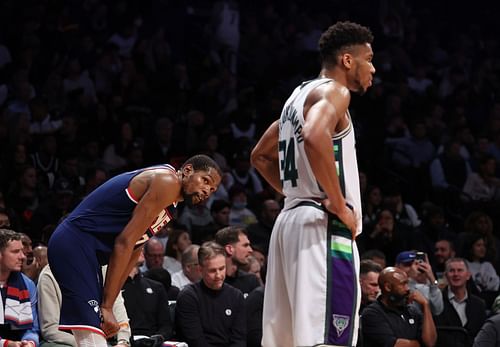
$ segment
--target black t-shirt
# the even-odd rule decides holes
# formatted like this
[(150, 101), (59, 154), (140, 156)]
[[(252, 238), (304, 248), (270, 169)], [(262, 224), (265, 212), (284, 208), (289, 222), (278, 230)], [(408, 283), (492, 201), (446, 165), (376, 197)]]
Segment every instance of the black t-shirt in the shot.
[(247, 347), (260, 347), (262, 338), (262, 324), (263, 312), (264, 290), (264, 286), (260, 286), (251, 292), (245, 301), (247, 313)]
[(123, 287), (122, 295), (124, 299), (124, 303), (130, 320), (130, 324), (133, 335), (144, 335), (149, 336), (159, 334), (163, 336), (165, 340), (171, 339), (173, 332), (173, 324), (170, 317), (167, 294), (163, 285), (160, 283), (145, 277), (141, 274), (137, 274), (133, 279), (128, 278)]
[(258, 278), (253, 274), (245, 272), (241, 270), (237, 270), (234, 277), (226, 276), (225, 282), (235, 288), (239, 289), (243, 294), (244, 298), (246, 298), (250, 292), (251, 292), (256, 288), (260, 286)]
[(226, 284), (219, 290), (213, 290), (205, 286), (203, 279), (199, 282), (185, 286), (179, 294), (176, 304), (175, 320), (177, 336), (181, 341), (186, 341), (190, 347), (205, 347), (220, 346), (245, 347), (247, 334), (245, 302), (242, 293), (238, 290)]
[(394, 346), (397, 339), (401, 339), (418, 340), (422, 346), (422, 315), (415, 306), (408, 305), (398, 309), (389, 308), (385, 306), (378, 300), (364, 308), (361, 318), (361, 327), (363, 338), (364, 346), (376, 347), (379, 346)]

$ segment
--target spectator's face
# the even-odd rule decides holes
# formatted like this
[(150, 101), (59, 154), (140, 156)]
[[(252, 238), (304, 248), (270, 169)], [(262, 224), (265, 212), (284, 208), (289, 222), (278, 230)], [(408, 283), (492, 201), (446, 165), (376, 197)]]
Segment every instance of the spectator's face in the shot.
[(214, 290), (218, 290), (222, 288), (225, 279), (226, 271), (226, 258), (222, 255), (218, 255), (210, 259), (205, 259), (201, 267), (202, 279), (205, 285), (209, 288)]
[(271, 224), (273, 224), (275, 221), (277, 217), (280, 212), (280, 207), (278, 203), (274, 200), (268, 200), (263, 203), (265, 204), (263, 214), (263, 219)]
[(466, 282), (470, 277), (470, 273), (467, 269), (465, 264), (461, 261), (453, 261), (447, 265), (447, 270), (446, 268), (445, 276), (449, 285), (452, 289), (455, 288), (462, 288), (466, 286)]
[(233, 262), (239, 265), (244, 265), (248, 263), (248, 258), (252, 253), (252, 249), (248, 237), (244, 234), (239, 234), (239, 241), (231, 245), (230, 244), (230, 249), (229, 254), (230, 252)]
[(396, 299), (394, 303), (398, 306), (406, 304), (408, 296), (409, 296), (410, 292), (408, 281), (408, 276), (402, 272), (398, 272), (393, 275), (390, 284), (389, 294), (394, 296)]
[(378, 223), (383, 230), (392, 231), (394, 230), (394, 218), (391, 212), (387, 210), (383, 210), (380, 214)]
[(265, 264), (266, 260), (266, 258), (264, 254), (257, 250), (253, 250), (252, 253), (252, 254), (257, 260), (260, 263), (261, 267)]
[(209, 136), (208, 137), (206, 141), (206, 145), (208, 149), (208, 150), (212, 151), (216, 151), (216, 150), (218, 146), (218, 139), (217, 135), (213, 134)]
[(408, 262), (397, 264), (397, 268), (398, 268), (405, 272), (408, 277), (411, 278), (415, 279), (418, 275), (419, 274), (418, 267), (418, 263), (415, 261), (412, 261)]
[(10, 220), (7, 214), (3, 213), (0, 213), (0, 228), (9, 228), (10, 226)]
[(23, 243), (19, 240), (9, 241), (5, 249), (1, 252), (0, 263), (0, 267), (3, 272), (8, 271), (21, 271), (22, 266), (23, 262), (26, 257), (23, 250)]
[(229, 220), (230, 208), (228, 207), (224, 207), (223, 209), (216, 213), (214, 213), (214, 219), (216, 223), (222, 226), (226, 226), (229, 225)]
[(144, 254), (146, 263), (148, 269), (161, 268), (162, 268), (163, 264), (164, 254), (164, 249), (162, 244), (158, 242), (154, 242), (156, 243), (149, 244), (147, 247), (147, 252)]
[(251, 264), (248, 273), (254, 274), (258, 279), (260, 283), (262, 283), (262, 279), (260, 275), (261, 266), (259, 262), (256, 260), (254, 260)]
[(232, 206), (232, 208), (239, 210), (245, 208), (247, 205), (247, 196), (245, 192), (241, 192), (239, 193), (234, 195), (231, 200)]
[(489, 233), (491, 229), (491, 225), (490, 222), (489, 217), (483, 215), (483, 216), (478, 217), (475, 224), (475, 231), (484, 235)]
[(429, 219), (429, 224), (434, 227), (444, 227), (446, 224), (446, 220), (444, 215), (440, 213), (434, 213)]
[(29, 168), (24, 171), (22, 178), (22, 185), (29, 188), (34, 189), (36, 188), (37, 182), (36, 170), (33, 168)]
[(78, 177), (78, 161), (76, 158), (72, 158), (70, 159), (66, 159), (63, 164), (62, 167), (63, 170), (67, 177)]
[(474, 260), (479, 260), (483, 259), (486, 255), (486, 245), (485, 240), (481, 238), (482, 239), (477, 240), (472, 246), (472, 255)]
[(178, 253), (182, 253), (184, 250), (192, 244), (189, 233), (187, 232), (183, 232), (179, 237), (176, 244), (176, 249)]
[(377, 187), (376, 187), (372, 189), (369, 194), (369, 202), (374, 206), (378, 206), (380, 205), (382, 201), (382, 197), (381, 190)]
[(452, 257), (453, 257), (455, 252), (451, 249), (449, 242), (444, 240), (443, 240), (436, 242), (435, 247), (435, 253), (434, 253), (436, 261), (439, 264), (443, 264), (447, 261), (446, 260)]
[(193, 260), (193, 261), (187, 264), (184, 268), (184, 272), (191, 282), (196, 282), (201, 279), (202, 276), (200, 264), (199, 266), (198, 262), (197, 255), (197, 250), (194, 250), (191, 255)]
[(21, 163), (21, 164), (26, 162), (27, 156), (26, 152), (26, 148), (24, 145), (20, 144), (15, 147), (14, 156), (14, 162), (17, 163)]
[(29, 237), (23, 235), (21, 240), (23, 247), (23, 251), (26, 257), (31, 257), (33, 256), (32, 241)]
[(360, 280), (362, 295), (362, 303), (369, 303), (375, 301), (380, 291), (379, 285), (378, 284), (378, 280), (379, 274), (372, 271), (367, 273), (360, 276)]

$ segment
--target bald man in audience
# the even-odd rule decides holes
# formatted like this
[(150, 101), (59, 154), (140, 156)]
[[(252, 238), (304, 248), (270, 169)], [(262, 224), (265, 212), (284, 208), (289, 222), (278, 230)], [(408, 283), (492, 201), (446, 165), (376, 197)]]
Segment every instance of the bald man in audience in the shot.
[[(375, 302), (365, 308), (361, 317), (362, 321), (363, 340), (365, 346), (376, 347), (380, 346), (415, 347), (423, 346), (430, 347), (435, 345), (437, 337), (436, 329), (433, 320), (429, 303), (421, 293), (417, 291), (411, 292), (408, 283), (408, 275), (400, 269), (393, 267), (387, 267), (379, 274), (379, 285), (382, 293)], [(417, 302), (422, 308), (422, 313), (410, 303)]]
[(40, 245), (31, 250), (32, 256), (31, 261), (27, 258), (23, 261), (22, 272), (36, 283), (38, 282), (38, 278), (43, 268), (48, 264), (47, 251), (47, 247), (43, 245)]

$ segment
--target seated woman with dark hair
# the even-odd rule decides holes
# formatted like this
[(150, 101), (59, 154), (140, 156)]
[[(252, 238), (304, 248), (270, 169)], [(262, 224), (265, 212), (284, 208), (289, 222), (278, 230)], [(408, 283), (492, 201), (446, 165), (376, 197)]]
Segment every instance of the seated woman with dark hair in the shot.
[(377, 216), (374, 226), (370, 229), (368, 229), (362, 233), (358, 241), (360, 251), (362, 252), (373, 249), (377, 249), (383, 252), (386, 257), (388, 265), (393, 264), (397, 254), (408, 249), (420, 249), (420, 244), (416, 241), (415, 232), (413, 229), (401, 224), (396, 221), (392, 212), (389, 209), (383, 208)]

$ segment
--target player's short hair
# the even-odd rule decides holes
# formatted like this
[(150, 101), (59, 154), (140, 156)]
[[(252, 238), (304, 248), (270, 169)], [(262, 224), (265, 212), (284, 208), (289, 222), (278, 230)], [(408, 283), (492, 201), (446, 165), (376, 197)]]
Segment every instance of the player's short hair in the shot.
[(200, 266), (203, 266), (205, 260), (208, 260), (214, 258), (219, 255), (226, 257), (226, 253), (224, 247), (217, 243), (213, 241), (207, 241), (201, 245), (199, 250), (198, 251), (198, 262)]
[(242, 234), (249, 236), (247, 232), (244, 228), (236, 226), (227, 226), (217, 231), (215, 235), (215, 242), (223, 246), (236, 243), (239, 241), (239, 236)]
[(368, 259), (367, 259), (360, 261), (360, 275), (364, 275), (369, 273), (370, 272), (380, 273), (382, 271), (382, 267), (377, 263), (372, 260)]
[(196, 171), (203, 171), (207, 172), (211, 169), (215, 169), (222, 178), (223, 173), (219, 166), (213, 159), (206, 155), (200, 154), (199, 155), (195, 155), (186, 160), (182, 166), (183, 169), (186, 165), (191, 164), (195, 172)]
[(21, 234), (9, 229), (0, 229), (0, 251), (3, 251), (7, 246), (10, 241), (21, 241), (22, 237), (22, 235)]
[(327, 29), (321, 36), (319, 40), (319, 49), (321, 60), (322, 62), (332, 66), (336, 64), (336, 58), (341, 51), (355, 45), (360, 45), (373, 42), (373, 36), (370, 30), (366, 27), (359, 24), (347, 21), (338, 22)]

